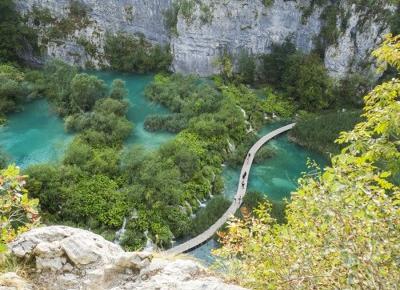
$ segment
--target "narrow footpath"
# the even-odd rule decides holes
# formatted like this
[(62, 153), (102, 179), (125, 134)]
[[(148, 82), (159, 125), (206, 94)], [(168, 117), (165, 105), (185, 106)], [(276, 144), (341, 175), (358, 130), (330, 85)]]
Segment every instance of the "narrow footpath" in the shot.
[(240, 207), (243, 201), (247, 188), (249, 175), (252, 164), (255, 156), (258, 150), (266, 143), (270, 140), (279, 135), (292, 129), (295, 125), (295, 123), (290, 124), (275, 130), (267, 134), (261, 138), (252, 146), (247, 155), (244, 161), (239, 179), (237, 192), (231, 205), (225, 213), (211, 226), (207, 230), (195, 237), (181, 244), (166, 251), (167, 253), (172, 254), (178, 254), (182, 253), (187, 252), (201, 245), (213, 237), (216, 232), (226, 223), (229, 218), (233, 216)]

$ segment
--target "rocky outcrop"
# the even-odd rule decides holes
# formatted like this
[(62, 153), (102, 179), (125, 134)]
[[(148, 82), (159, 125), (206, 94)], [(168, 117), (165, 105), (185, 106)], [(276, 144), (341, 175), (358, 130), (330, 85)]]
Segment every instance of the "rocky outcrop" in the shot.
[(176, 71), (188, 73), (193, 72), (203, 75), (208, 75), (218, 72), (214, 62), (226, 48), (232, 54), (238, 54), (242, 49), (254, 54), (265, 53), (270, 50), (271, 44), (284, 42), (286, 38), (290, 36), (298, 48), (306, 52), (310, 51), (313, 46), (313, 37), (319, 33), (321, 25), (319, 17), (321, 10), (317, 8), (305, 24), (302, 24), (302, 14), (296, 1), (275, 0), (272, 6), (266, 7), (258, 0), (234, 1), (212, 0), (206, 0), (202, 3), (211, 9), (212, 16), (210, 21), (206, 23), (200, 19), (202, 12), (200, 6), (196, 6), (191, 22), (180, 16), (178, 23), (178, 32), (179, 36), (172, 39), (172, 48), (174, 55), (173, 67)]
[[(347, 1), (342, 4), (343, 9), (348, 11), (347, 20), (347, 25), (344, 31), (341, 32), (337, 43), (328, 47), (325, 53), (325, 66), (330, 73), (331, 76), (338, 78), (343, 78), (349, 73), (360, 71), (371, 68), (372, 60), (371, 53), (381, 42), (385, 34), (389, 33), (389, 28), (386, 23), (384, 23), (373, 16), (367, 17), (361, 12), (357, 12), (354, 5), (346, 7)], [(340, 18), (338, 21), (338, 25), (344, 20)]]
[[(106, 33), (126, 32), (133, 35), (142, 34), (150, 41), (164, 44), (169, 42), (169, 38), (167, 30), (164, 25), (163, 12), (170, 6), (171, 0), (112, 0), (108, 1), (96, 0), (82, 0), (81, 3), (88, 8), (89, 20), (83, 28), (79, 27), (76, 31), (68, 35), (64, 34), (63, 37), (53, 38), (47, 39), (42, 28), (39, 34), (41, 43), (44, 45), (46, 57), (62, 59), (69, 63), (84, 67), (90, 62), (93, 66), (107, 65), (106, 61), (103, 57), (105, 39)], [(52, 15), (58, 19), (68, 18), (71, 0), (15, 0), (18, 9), (22, 14), (26, 15), (31, 12), (35, 8), (42, 10), (48, 9)], [(86, 51), (83, 45), (79, 44), (79, 39), (84, 39), (94, 45), (97, 49), (96, 55), (92, 55)], [(30, 24), (34, 26), (32, 19)]]
[[(271, 6), (265, 7), (262, 0), (214, 0), (192, 1), (194, 5), (187, 15), (178, 14), (177, 35), (171, 35), (165, 25), (165, 12), (172, 4), (174, 0), (112, 0), (108, 1), (90, 0), (81, 0), (90, 10), (90, 21), (86, 26), (61, 39), (52, 39), (45, 45), (47, 56), (60, 58), (84, 67), (88, 62), (95, 66), (108, 65), (102, 56), (105, 36), (107, 31), (113, 33), (121, 31), (131, 34), (141, 33), (150, 41), (164, 44), (170, 43), (173, 54), (172, 69), (177, 72), (188, 73), (196, 73), (204, 76), (217, 73), (218, 69), (213, 63), (225, 49), (234, 55), (242, 50), (256, 54), (269, 52), (272, 43), (282, 43), (287, 37), (291, 38), (300, 50), (307, 52), (314, 48), (314, 39), (320, 32), (323, 22), (321, 15), (323, 8), (314, 7), (310, 16), (304, 18), (304, 11), (300, 6), (307, 6), (308, 1), (274, 0)], [(384, 34), (388, 32), (387, 23), (381, 18), (377, 18), (372, 15), (365, 17), (365, 11), (358, 10), (347, 1), (342, 0), (340, 5), (345, 13), (338, 16), (337, 24), (340, 32), (336, 43), (328, 47), (325, 52), (325, 64), (332, 76), (340, 78), (352, 71), (364, 66), (369, 57), (371, 50), (375, 48)], [(33, 7), (48, 8), (55, 17), (67, 17), (70, 0), (51, 1), (47, 0), (16, 0), (20, 11), (25, 14), (32, 11)], [(77, 40), (83, 37), (97, 47), (97, 54), (90, 55)], [(346, 22), (346, 27), (341, 26)]]
[(34, 269), (31, 270), (29, 283), (14, 273), (6, 273), (0, 277), (0, 289), (52, 289), (56, 290), (69, 289), (111, 289), (116, 290), (141, 289), (244, 289), (237, 286), (226, 284), (218, 278), (211, 276), (203, 266), (193, 260), (165, 257), (147, 252), (125, 252), (117, 245), (107, 241), (101, 237), (88, 231), (62, 226), (53, 226), (35, 229), (21, 235), (17, 240), (10, 244), (10, 252), (24, 261), (34, 261)]

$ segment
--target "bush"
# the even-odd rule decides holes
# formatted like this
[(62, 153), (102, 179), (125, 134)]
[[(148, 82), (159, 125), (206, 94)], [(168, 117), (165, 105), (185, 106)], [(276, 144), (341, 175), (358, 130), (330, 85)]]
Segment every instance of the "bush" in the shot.
[(255, 58), (253, 55), (246, 51), (242, 51), (239, 53), (238, 60), (238, 69), (237, 76), (239, 81), (247, 84), (251, 84), (253, 83), (255, 79), (256, 67), (256, 63)]
[(327, 156), (331, 154), (337, 154), (343, 146), (341, 146), (334, 142), (338, 137), (341, 132), (350, 130), (361, 120), (360, 111), (338, 111), (336, 112), (324, 112), (320, 114), (305, 114), (299, 117), (296, 121), (296, 126), (290, 131), (289, 135), (292, 140), (301, 145), (321, 153)]
[(199, 210), (195, 218), (193, 219), (191, 227), (191, 232), (192, 236), (196, 236), (196, 235), (201, 233), (207, 229), (218, 220), (229, 207), (231, 205), (231, 201), (227, 200), (224, 196), (216, 196), (207, 203), (206, 207)]
[(275, 88), (282, 89), (283, 79), (286, 71), (288, 67), (288, 57), (296, 53), (296, 48), (292, 42), (288, 38), (282, 45), (272, 44), (271, 49), (271, 54), (266, 54), (261, 56), (261, 64), (260, 81), (265, 82), (275, 87)]
[(300, 54), (295, 54), (289, 58), (287, 68), (283, 80), (283, 84), (287, 95), (293, 98), (299, 104), (300, 108), (311, 111), (324, 109), (331, 105), (333, 98), (333, 85), (332, 81), (329, 77), (326, 69), (323, 64), (322, 60), (317, 55), (310, 55), (304, 56)]
[(8, 113), (13, 112), (17, 109), (20, 104), (27, 100), (28, 95), (31, 93), (31, 90), (25, 81), (25, 74), (21, 72), (16, 68), (12, 66), (8, 65), (0, 65), (0, 117)]
[(65, 220), (70, 220), (78, 224), (88, 225), (88, 222), (91, 221), (93, 227), (106, 226), (113, 228), (117, 228), (121, 226), (128, 209), (126, 201), (126, 196), (123, 192), (119, 191), (117, 183), (105, 176), (99, 175), (95, 175), (80, 180), (77, 184), (72, 185), (65, 193), (65, 201), (61, 210), (60, 216)]
[(89, 75), (85, 73), (78, 74), (72, 79), (71, 86), (71, 105), (75, 107), (75, 111), (81, 111), (85, 112), (90, 111), (98, 99), (100, 99), (106, 96), (107, 89), (105, 83), (101, 80), (94, 76)]
[(170, 7), (164, 11), (163, 15), (164, 13), (165, 24), (171, 35), (176, 35), (178, 34), (177, 30), (177, 26), (179, 10), (179, 4), (177, 1), (173, 1)]
[(272, 201), (267, 198), (267, 194), (262, 193), (258, 192), (247, 192), (244, 198), (242, 206), (240, 210), (240, 215), (236, 215), (241, 218), (245, 217), (249, 213), (256, 217), (257, 208), (259, 208), (260, 204), (267, 203), (271, 204), (271, 208), (270, 211), (271, 217), (275, 219), (277, 223), (282, 224), (287, 222), (285, 214), (286, 207), (287, 203), (284, 201)]
[(179, 0), (180, 12), (188, 24), (190, 24), (193, 20), (193, 15), (196, 4), (197, 3), (193, 0)]
[(7, 243), (12, 241), (18, 235), (38, 225), (39, 223), (40, 217), (37, 210), (38, 203), (38, 199), (29, 199), (28, 192), (25, 188), (25, 182), (26, 176), (20, 176), (20, 170), (15, 166), (9, 166), (8, 168), (0, 171), (0, 229), (1, 233), (0, 238), (0, 253), (7, 251)]
[(0, 3), (0, 63), (15, 62), (21, 61), (20, 56), (22, 51), (25, 51), (29, 47), (34, 53), (38, 53), (37, 40), (37, 35), (34, 30), (30, 28), (24, 23), (22, 18), (17, 11), (13, 0), (2, 0)]
[(114, 35), (108, 34), (106, 38), (105, 48), (105, 55), (112, 69), (124, 72), (138, 72), (142, 73), (147, 72), (151, 72), (168, 71), (172, 60), (172, 58), (169, 47), (167, 46), (154, 45), (149, 42), (142, 36), (136, 37), (121, 33)]
[(283, 118), (289, 118), (293, 117), (296, 111), (296, 106), (294, 102), (289, 98), (285, 98), (279, 95), (275, 94), (268, 88), (267, 87), (264, 91), (266, 96), (266, 100), (262, 102), (262, 106), (265, 112), (272, 116), (276, 115), (275, 116)]
[[(400, 221), (399, 209), (400, 189), (394, 177), (399, 176), (400, 153), (397, 140), (400, 136), (400, 125), (398, 121), (400, 86), (400, 79), (395, 79), (378, 86), (365, 97), (364, 118), (352, 131), (341, 134), (337, 142), (348, 146), (331, 159), (332, 166), (325, 168), (323, 173), (317, 172), (317, 176), (304, 176), (300, 181), (299, 188), (292, 195), (291, 202), (286, 209), (287, 223), (278, 225), (271, 217), (269, 204), (262, 205), (255, 211), (257, 218), (248, 216), (241, 220), (233, 220), (230, 225), (228, 234), (221, 236), (223, 247), (216, 252), (224, 258), (223, 265), (229, 276), (247, 287), (255, 289), (315, 289), (319, 288), (334, 289), (366, 289), (380, 287), (386, 289), (396, 288), (400, 280), (398, 268), (400, 236), (398, 225)], [(400, 69), (399, 54), (395, 47), (399, 47), (400, 37), (393, 38), (389, 36), (381, 48), (373, 53), (382, 61), (386, 61)]]

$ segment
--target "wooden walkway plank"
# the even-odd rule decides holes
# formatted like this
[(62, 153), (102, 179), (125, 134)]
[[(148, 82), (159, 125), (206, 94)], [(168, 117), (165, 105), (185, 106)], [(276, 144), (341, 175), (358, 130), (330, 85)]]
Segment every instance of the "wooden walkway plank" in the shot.
[[(166, 252), (170, 254), (178, 254), (183, 253), (195, 248), (204, 243), (213, 237), (216, 232), (231, 218), (240, 207), (243, 201), (247, 188), (249, 175), (252, 164), (255, 156), (258, 150), (266, 143), (270, 140), (279, 135), (291, 129), (295, 126), (295, 122), (275, 130), (267, 134), (258, 140), (251, 148), (248, 152), (243, 164), (238, 184), (237, 192), (234, 199), (232, 203), (225, 213), (211, 226), (207, 230), (195, 237), (177, 246), (167, 250)], [(241, 185), (244, 180), (244, 186)]]

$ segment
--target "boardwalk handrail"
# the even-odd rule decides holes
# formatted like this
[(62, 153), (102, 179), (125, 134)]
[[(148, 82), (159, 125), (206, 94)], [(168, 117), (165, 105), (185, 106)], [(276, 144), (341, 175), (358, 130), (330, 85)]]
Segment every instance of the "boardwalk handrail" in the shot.
[[(275, 130), (265, 135), (258, 140), (251, 148), (248, 152), (243, 164), (238, 184), (237, 192), (234, 199), (232, 203), (225, 213), (211, 226), (207, 230), (195, 237), (181, 244), (166, 251), (168, 253), (173, 254), (177, 254), (186, 252), (202, 244), (212, 238), (216, 231), (224, 225), (230, 217), (234, 215), (236, 211), (240, 208), (243, 198), (246, 193), (249, 175), (252, 164), (255, 156), (258, 150), (267, 142), (273, 138), (291, 129), (295, 126), (295, 122)], [(242, 185), (242, 181), (244, 181), (244, 186)]]

